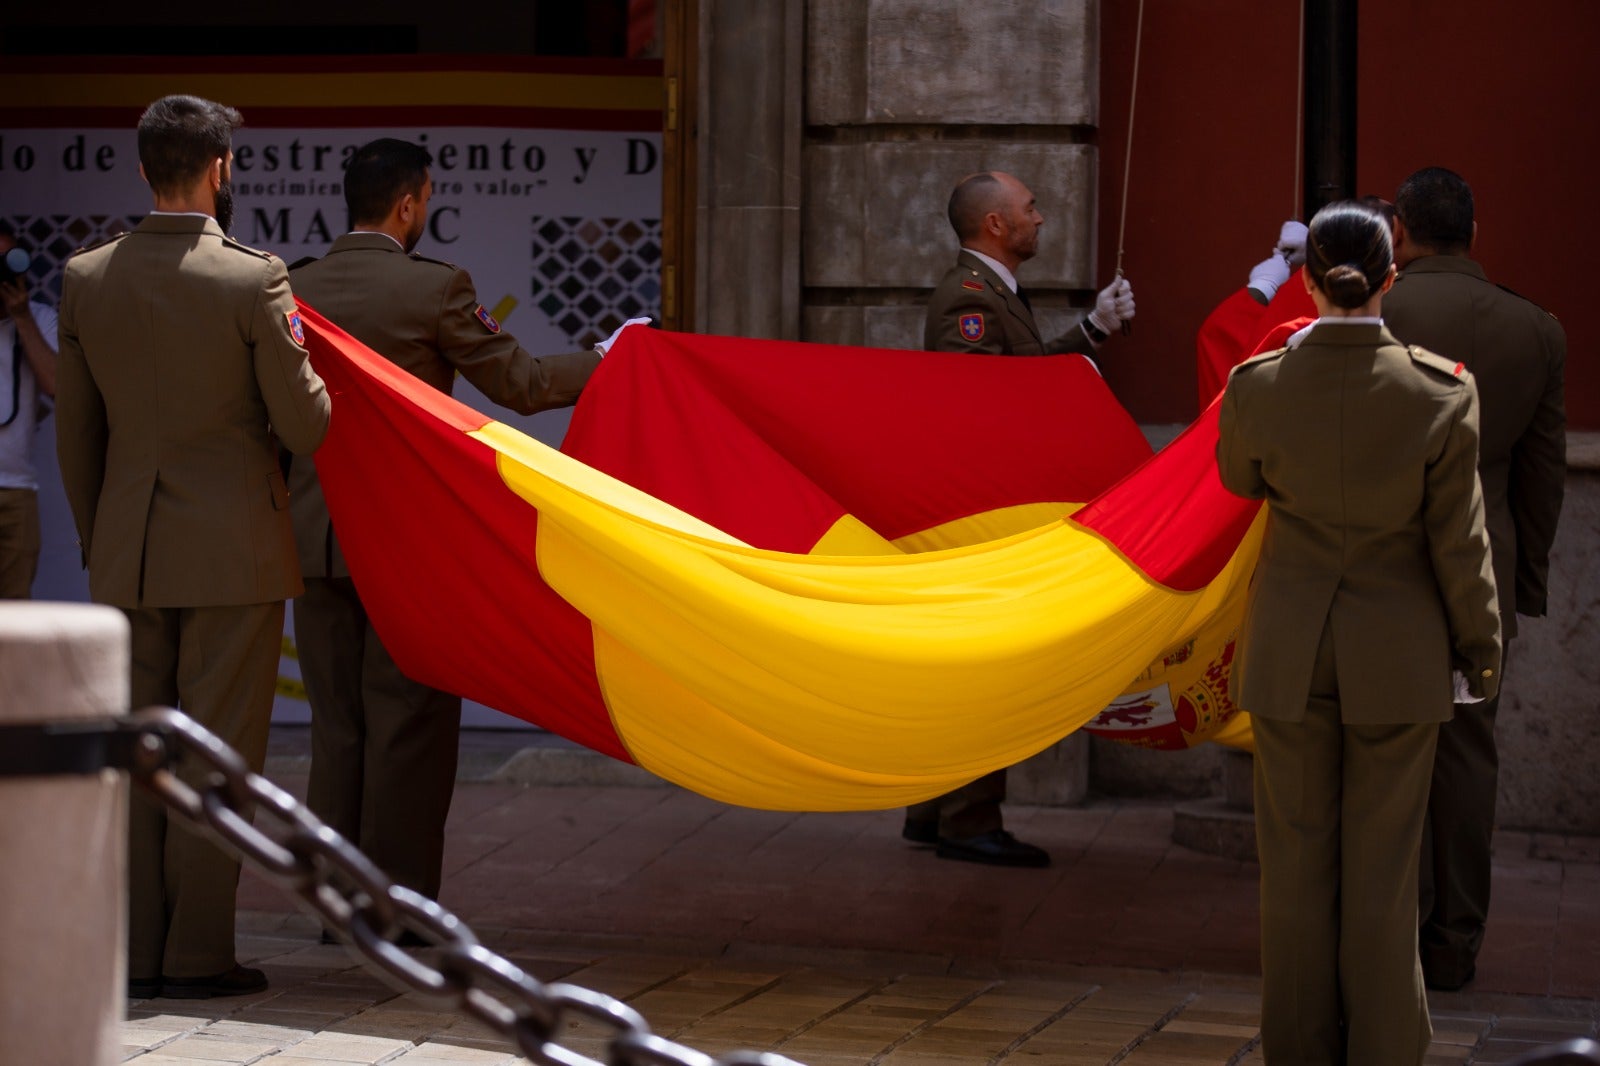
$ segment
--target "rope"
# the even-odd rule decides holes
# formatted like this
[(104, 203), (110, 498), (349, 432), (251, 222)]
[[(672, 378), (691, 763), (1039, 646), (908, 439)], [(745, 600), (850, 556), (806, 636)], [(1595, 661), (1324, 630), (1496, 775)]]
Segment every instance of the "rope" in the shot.
[(1304, 89), (1306, 0), (1301, 0), (1299, 14), (1299, 33), (1297, 43), (1297, 63), (1295, 120), (1296, 126), (1294, 149), (1294, 186), (1292, 192), (1289, 218), (1301, 218), (1301, 168), (1303, 159)]
[(1125, 158), (1122, 187), (1116, 267), (1116, 276), (1120, 278), (1123, 272), (1124, 242), (1128, 202), (1128, 192), (1130, 172), (1142, 35), (1144, 0), (1140, 0), (1137, 15), (1135, 42)]

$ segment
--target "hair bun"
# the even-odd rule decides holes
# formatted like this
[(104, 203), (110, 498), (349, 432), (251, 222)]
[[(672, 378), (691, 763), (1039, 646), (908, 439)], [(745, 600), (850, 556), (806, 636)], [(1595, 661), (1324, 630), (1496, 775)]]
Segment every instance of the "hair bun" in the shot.
[(1355, 264), (1345, 263), (1332, 267), (1323, 278), (1324, 291), (1335, 305), (1347, 309), (1357, 308), (1367, 302), (1371, 292), (1371, 287), (1365, 273)]

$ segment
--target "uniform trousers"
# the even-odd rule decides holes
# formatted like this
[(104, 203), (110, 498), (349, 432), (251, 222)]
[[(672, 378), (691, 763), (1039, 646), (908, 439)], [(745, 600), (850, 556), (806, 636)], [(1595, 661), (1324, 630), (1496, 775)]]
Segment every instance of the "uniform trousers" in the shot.
[(1256, 827), (1261, 869), (1262, 1049), (1268, 1066), (1419, 1066), (1429, 1048), (1431, 1026), (1417, 951), (1417, 860), (1438, 724), (1346, 724), (1342, 722), (1329, 632), (1324, 633), (1305, 718), (1296, 722), (1254, 718)]
[(939, 837), (949, 839), (965, 839), (1003, 828), (1003, 817), (1000, 806), (1006, 795), (1006, 769), (999, 769), (939, 797), (908, 806), (907, 821), (937, 823)]
[[(1444, 988), (1458, 987), (1472, 977), (1484, 936), (1490, 900), (1492, 835), (1496, 810), (1498, 758), (1494, 730), (1499, 701), (1498, 695), (1475, 704), (1457, 704), (1453, 719), (1441, 725), (1424, 834), (1420, 880), (1420, 947), (1424, 974), (1431, 983)], [(1503, 641), (1502, 685), (1510, 640)]]
[[(237, 751), (254, 773), (263, 769), (283, 633), (284, 603), (277, 601), (263, 604), (185, 608), (123, 608), (131, 626), (132, 708), (154, 705), (178, 707)], [(162, 805), (136, 790), (130, 803), (128, 978), (147, 981), (161, 976), (191, 978), (222, 974), (235, 966), (235, 910), (239, 863), (216, 845), (169, 820)], [(186, 759), (178, 768), (179, 779), (198, 789), (211, 770)]]
[(36, 490), (20, 488), (0, 488), (0, 599), (29, 599), (36, 572), (41, 543), (41, 537)]
[(461, 697), (413, 681), (400, 670), (375, 633), (351, 578), (306, 578), (304, 594), (294, 604), (295, 639), (312, 714), (312, 760), (308, 788), (308, 807), (353, 843), (393, 880), (436, 900), (441, 884), (445, 824), (453, 793), (458, 759)]

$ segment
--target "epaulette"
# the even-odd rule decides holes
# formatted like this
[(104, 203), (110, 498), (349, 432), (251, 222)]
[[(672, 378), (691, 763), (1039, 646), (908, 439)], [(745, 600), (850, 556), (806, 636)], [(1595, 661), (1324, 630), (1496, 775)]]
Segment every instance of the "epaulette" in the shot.
[(1268, 351), (1253, 356), (1236, 365), (1233, 370), (1238, 371), (1279, 360), (1291, 351), (1288, 346)]
[(246, 245), (227, 235), (223, 235), (223, 245), (270, 261), (278, 258), (272, 253)]
[(1547, 315), (1554, 320), (1559, 321), (1559, 319), (1551, 312), (1538, 304), (1512, 289), (1502, 284), (1495, 283), (1498, 288), (1510, 295), (1522, 300)]
[(306, 265), (319, 261), (319, 257), (311, 255), (303, 257), (288, 265), (288, 270), (292, 272)]
[(73, 254), (75, 255), (94, 250), (108, 245), (129, 235), (133, 231), (125, 231), (103, 237), (96, 241), (79, 247)]
[(414, 251), (408, 254), (410, 259), (415, 261), (434, 264), (446, 267), (453, 271), (463, 269), (454, 263), (425, 256)]
[(967, 267), (968, 276), (961, 277), (960, 285), (963, 290), (979, 292), (985, 291), (987, 287), (978, 271)]
[(1407, 345), (1407, 350), (1414, 363), (1445, 376), (1458, 383), (1466, 383), (1470, 378), (1470, 373), (1461, 362), (1451, 360), (1415, 345)]

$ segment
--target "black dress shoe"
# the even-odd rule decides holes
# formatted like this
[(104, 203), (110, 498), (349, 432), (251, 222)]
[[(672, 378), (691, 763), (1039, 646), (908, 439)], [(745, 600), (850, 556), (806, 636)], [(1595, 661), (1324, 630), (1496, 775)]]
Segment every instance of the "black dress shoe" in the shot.
[(204, 999), (253, 994), (264, 990), (269, 986), (266, 976), (261, 970), (235, 965), (232, 969), (220, 974), (206, 977), (178, 978), (162, 976), (163, 996), (170, 999)]
[(162, 993), (162, 980), (158, 978), (129, 978), (127, 982), (127, 999), (148, 999), (160, 997)]
[(1045, 868), (1050, 864), (1050, 857), (1043, 849), (1017, 840), (1009, 831), (998, 829), (965, 838), (939, 838), (935, 854), (940, 858), (1002, 866)]
[(934, 845), (939, 842), (937, 820), (907, 818), (904, 822), (901, 835), (906, 840), (913, 843), (927, 845)]

